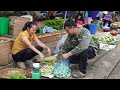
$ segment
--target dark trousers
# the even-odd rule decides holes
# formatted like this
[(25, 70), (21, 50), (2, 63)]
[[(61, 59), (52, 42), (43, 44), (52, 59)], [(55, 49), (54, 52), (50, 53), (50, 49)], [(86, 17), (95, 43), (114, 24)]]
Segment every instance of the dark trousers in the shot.
[(76, 56), (75, 55), (70, 57), (69, 59), (70, 63), (75, 64), (79, 64), (79, 70), (83, 73), (85, 74), (86, 72), (87, 60), (90, 59), (94, 58), (96, 56), (95, 51), (93, 48), (94, 47), (89, 46), (88, 49), (84, 50), (80, 55)]
[(104, 27), (107, 22), (108, 22), (108, 27), (110, 27), (111, 23), (111, 21), (105, 20), (104, 19), (103, 25)]
[[(31, 59), (32, 58), (38, 54), (36, 53), (32, 50), (29, 48), (25, 49), (24, 49), (17, 53), (18, 54), (12, 55), (13, 59), (17, 62), (20, 61), (24, 62)], [(38, 46), (35, 48), (41, 52), (43, 51), (43, 48), (39, 46)]]
[(89, 30), (89, 28), (88, 24), (83, 27), (86, 28)]

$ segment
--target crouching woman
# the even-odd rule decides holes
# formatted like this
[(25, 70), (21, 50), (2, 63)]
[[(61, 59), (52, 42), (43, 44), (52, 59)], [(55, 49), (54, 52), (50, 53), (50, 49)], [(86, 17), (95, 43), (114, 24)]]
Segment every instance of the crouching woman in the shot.
[[(47, 50), (49, 56), (50, 54), (51, 56), (51, 51), (49, 47), (48, 47), (40, 41), (37, 37), (35, 33), (38, 29), (38, 27), (36, 23), (34, 22), (27, 22), (23, 28), (23, 31), (19, 34), (14, 43), (12, 50), (12, 56), (14, 60), (15, 61), (16, 61), (19, 67), (23, 69), (26, 69), (26, 65), (24, 64), (27, 64), (31, 66), (33, 63), (33, 61), (29, 60), (32, 58), (37, 55), (39, 55), (40, 60), (41, 62), (44, 61), (45, 57), (42, 52), (43, 50), (43, 48)], [(31, 44), (34, 42), (39, 46), (36, 47)]]

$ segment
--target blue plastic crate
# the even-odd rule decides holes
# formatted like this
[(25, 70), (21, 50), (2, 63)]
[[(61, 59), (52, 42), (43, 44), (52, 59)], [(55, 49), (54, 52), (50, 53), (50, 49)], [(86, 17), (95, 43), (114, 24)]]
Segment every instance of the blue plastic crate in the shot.
[(95, 34), (97, 29), (97, 25), (93, 24), (88, 24), (89, 28), (91, 34)]

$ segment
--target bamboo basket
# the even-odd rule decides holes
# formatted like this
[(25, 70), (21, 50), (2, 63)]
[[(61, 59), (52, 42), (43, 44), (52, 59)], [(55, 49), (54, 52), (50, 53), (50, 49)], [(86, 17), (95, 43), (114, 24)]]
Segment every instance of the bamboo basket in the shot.
[(11, 45), (10, 40), (10, 39), (4, 37), (0, 37), (0, 66), (3, 65), (7, 65), (9, 62), (9, 58), (10, 48), (10, 43)]
[(65, 32), (61, 31), (56, 31), (58, 32), (48, 33), (47, 33), (43, 35), (38, 35), (39, 40), (44, 43), (48, 43), (53, 42), (58, 40), (60, 35), (65, 34), (67, 33), (64, 31)]
[(19, 74), (26, 75), (26, 71), (22, 69), (18, 68), (6, 68), (8, 69), (4, 69), (0, 70), (0, 78), (6, 79), (10, 79), (10, 76), (15, 74)]

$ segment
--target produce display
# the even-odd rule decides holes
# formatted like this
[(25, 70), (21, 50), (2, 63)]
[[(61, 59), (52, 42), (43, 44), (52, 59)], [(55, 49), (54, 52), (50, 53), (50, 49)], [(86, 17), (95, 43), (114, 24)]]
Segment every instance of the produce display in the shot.
[(24, 75), (20, 74), (13, 74), (15, 75), (11, 75), (10, 78), (13, 79), (26, 79), (28, 78)]
[(115, 41), (114, 37), (110, 34), (106, 35), (105, 35), (99, 38), (100, 41), (110, 42)]
[(115, 24), (119, 26), (120, 26), (120, 22), (115, 22), (112, 24)]
[(115, 22), (113, 23), (112, 23), (110, 27), (116, 29), (119, 27), (120, 27), (120, 22)]
[(69, 67), (67, 62), (64, 60), (62, 60), (58, 62), (53, 70), (53, 75), (54, 75), (59, 78), (65, 78), (66, 79), (70, 77), (71, 75), (71, 71)]
[(46, 56), (45, 61), (49, 61), (55, 59), (56, 59), (56, 55), (51, 56), (47, 57)]
[(111, 35), (116, 36), (117, 35), (117, 31), (116, 30), (112, 30), (110, 33)]
[(47, 57), (46, 57), (44, 62), (42, 63), (45, 64), (54, 64), (57, 60), (56, 55), (51, 56)]
[(44, 22), (46, 26), (52, 26), (54, 30), (55, 29), (58, 30), (62, 30), (64, 21), (64, 19), (54, 19), (52, 20), (47, 20)]
[(41, 75), (51, 75), (52, 73), (52, 71), (54, 67), (54, 65), (45, 65), (39, 70), (41, 71)]
[(94, 36), (92, 36), (92, 38), (96, 47), (97, 46), (99, 45), (99, 40)]
[(52, 74), (52, 71), (56, 63), (54, 62), (57, 60), (56, 55), (52, 55), (54, 56), (46, 57), (44, 62), (41, 63), (45, 64), (43, 66), (40, 70), (42, 75), (48, 75)]

